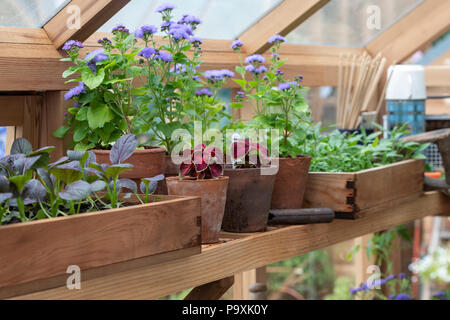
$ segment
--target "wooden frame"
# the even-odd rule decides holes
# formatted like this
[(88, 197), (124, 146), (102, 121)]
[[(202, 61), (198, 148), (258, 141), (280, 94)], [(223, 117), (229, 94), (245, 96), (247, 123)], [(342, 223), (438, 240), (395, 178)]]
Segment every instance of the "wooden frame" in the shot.
[[(48, 35), (55, 48), (59, 49), (63, 46), (65, 42), (71, 39), (75, 39), (82, 42), (85, 40), (97, 30), (105, 23), (116, 13), (126, 5), (131, 0), (71, 0), (66, 7), (59, 12), (49, 21), (42, 27)], [(80, 29), (68, 28), (68, 19), (70, 15), (65, 8), (75, 6), (79, 8), (80, 17)]]
[[(190, 250), (191, 254), (198, 254), (201, 250), (200, 209), (200, 197), (165, 196), (158, 196), (158, 200), (148, 204), (140, 204), (135, 197), (126, 201), (134, 205), (115, 209), (15, 224), (0, 227), (0, 289), (7, 292), (9, 287), (13, 287), (34, 281), (65, 275), (68, 266), (75, 265), (82, 270), (96, 268), (182, 249), (196, 248), (196, 250)], [(184, 214), (179, 215), (181, 207)], [(154, 201), (157, 196), (151, 196)]]
[(307, 207), (320, 208), (332, 208), (336, 213), (336, 217), (345, 218), (359, 218), (365, 210), (374, 207), (379, 206), (386, 202), (392, 202), (407, 196), (417, 194), (422, 192), (424, 180), (424, 171), (425, 167), (424, 160), (420, 159), (407, 160), (384, 166), (369, 169), (356, 172), (344, 173), (310, 172), (308, 177), (304, 200)]
[(449, 13), (450, 9), (450, 0), (426, 0), (413, 10), (372, 41), (366, 47), (367, 51), (373, 56), (382, 53), (388, 60), (388, 66), (394, 61), (400, 63), (426, 44), (434, 40), (444, 32), (449, 29), (450, 25)]
[(425, 69), (426, 83), (427, 87), (445, 87), (450, 86), (450, 65), (445, 65), (440, 66), (430, 65), (431, 66), (426, 66)]
[(222, 237), (223, 243), (213, 245), (203, 246), (201, 254), (146, 266), (89, 280), (83, 281), (81, 290), (67, 290), (66, 286), (53, 289), (20, 296), (15, 299), (153, 299), (228, 277), (239, 272), (258, 268), (282, 260), (322, 248), (369, 233), (385, 230), (404, 223), (432, 215), (450, 215), (450, 199), (439, 192), (431, 192), (418, 196), (414, 196), (402, 202), (385, 203), (382, 207), (366, 210), (362, 218), (354, 221), (342, 220), (336, 220), (329, 224), (319, 224), (273, 228), (266, 232), (253, 234), (234, 234), (224, 233)]
[(300, 1), (294, 0), (285, 0), (240, 35), (239, 38), (244, 44), (244, 48), (249, 54), (266, 52), (270, 45), (267, 40), (275, 34), (286, 35), (293, 30), (312, 15), (329, 2), (329, 0), (304, 0)]

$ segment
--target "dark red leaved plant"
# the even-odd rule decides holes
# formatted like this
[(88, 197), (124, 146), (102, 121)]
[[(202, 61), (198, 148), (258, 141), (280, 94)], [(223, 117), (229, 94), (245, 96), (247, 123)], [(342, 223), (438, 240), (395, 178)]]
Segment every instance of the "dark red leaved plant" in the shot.
[(213, 179), (222, 176), (223, 172), (223, 156), (221, 150), (213, 146), (207, 148), (202, 144), (197, 146), (192, 150), (187, 149), (183, 151), (183, 161), (180, 166), (180, 170), (179, 174), (182, 179), (195, 179), (199, 180), (206, 179)]
[(267, 159), (268, 155), (268, 151), (266, 147), (258, 143), (251, 142), (251, 140), (247, 138), (248, 139), (239, 139), (231, 144), (231, 154), (235, 163), (234, 168), (259, 168), (261, 165), (261, 159)]

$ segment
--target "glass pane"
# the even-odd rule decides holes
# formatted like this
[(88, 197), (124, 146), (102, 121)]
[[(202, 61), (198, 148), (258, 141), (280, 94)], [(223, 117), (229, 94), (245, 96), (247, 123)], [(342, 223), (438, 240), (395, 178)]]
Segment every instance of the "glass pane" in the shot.
[(363, 47), (369, 42), (388, 28), (399, 19), (409, 12), (424, 0), (373, 0), (369, 1), (365, 0), (332, 0), (302, 24), (290, 33), (287, 37), (287, 42), (298, 44), (333, 45), (359, 47)]
[(49, 20), (54, 16), (66, 5), (71, 1), (69, 0), (0, 0), (0, 26), (22, 27), (37, 28), (41, 28)]
[(175, 5), (174, 15), (177, 20), (184, 14), (191, 14), (201, 19), (202, 23), (198, 28), (195, 35), (202, 38), (223, 39), (235, 39), (244, 31), (283, 0), (174, 0), (132, 0), (103, 26), (97, 31), (110, 32), (116, 24), (121, 23), (127, 26), (130, 30), (134, 30), (145, 24), (161, 25), (160, 14), (154, 12), (160, 4), (169, 2)]

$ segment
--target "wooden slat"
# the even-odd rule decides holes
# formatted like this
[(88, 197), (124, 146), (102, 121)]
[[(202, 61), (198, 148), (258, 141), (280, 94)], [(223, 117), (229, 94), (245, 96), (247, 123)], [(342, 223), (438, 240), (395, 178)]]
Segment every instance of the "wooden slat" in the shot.
[(285, 36), (330, 1), (328, 0), (304, 0), (300, 1), (296, 0), (284, 0), (281, 3), (239, 36), (239, 40), (243, 41), (245, 50), (250, 54), (255, 53), (261, 53), (266, 51), (270, 46), (267, 41), (272, 35), (279, 34)]
[(431, 65), (425, 67), (426, 86), (429, 87), (450, 87), (450, 65), (446, 66), (442, 65), (443, 66), (431, 66)]
[(26, 96), (0, 96), (0, 126), (22, 126), (24, 119), (24, 108)]
[[(12, 286), (32, 281), (64, 274), (68, 266), (76, 265), (82, 270), (103, 266), (175, 250), (191, 247), (200, 247), (200, 228), (198, 221), (200, 206), (200, 199), (192, 197), (165, 196), (161, 201), (155, 201), (148, 204), (136, 205), (110, 210), (80, 214), (75, 216), (61, 217), (5, 226), (0, 227), (0, 287)], [(183, 215), (177, 214), (182, 207)]]
[(70, 16), (65, 7), (48, 22), (44, 26), (43, 28), (47, 33), (54, 46), (59, 49), (67, 40), (74, 39), (81, 41), (85, 40), (90, 36), (112, 17), (116, 13), (126, 5), (131, 0), (72, 0), (67, 6), (78, 6), (80, 10), (80, 29), (72, 29), (67, 26), (67, 21)]
[(64, 287), (18, 297), (22, 299), (152, 299), (228, 277), (239, 272), (256, 268), (325, 247), (372, 232), (376, 232), (388, 229), (403, 223), (431, 215), (450, 214), (450, 198), (438, 192), (431, 192), (402, 203), (387, 203), (376, 209), (371, 209), (360, 220), (336, 220), (329, 224), (319, 224), (300, 226), (290, 226), (263, 233), (255, 234), (245, 238), (207, 247), (198, 255), (125, 272), (88, 281), (83, 281), (81, 290), (68, 290)]
[(221, 298), (228, 290), (232, 286), (234, 282), (234, 278), (235, 277), (232, 276), (202, 285), (193, 289), (184, 300), (217, 300)]
[(39, 28), (30, 28), (8, 27), (0, 27), (0, 43), (15, 43), (19, 44), (52, 45), (52, 43), (47, 34), (43, 29)]
[(374, 56), (381, 52), (388, 60), (388, 65), (395, 60), (400, 63), (426, 44), (430, 42), (450, 28), (450, 0), (426, 0), (368, 44), (365, 48)]

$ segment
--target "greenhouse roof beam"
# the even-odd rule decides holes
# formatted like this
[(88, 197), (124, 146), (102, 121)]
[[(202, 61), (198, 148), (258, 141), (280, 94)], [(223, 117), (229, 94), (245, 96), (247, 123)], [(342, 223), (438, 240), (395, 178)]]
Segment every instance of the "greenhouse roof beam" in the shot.
[(449, 29), (450, 25), (450, 0), (426, 0), (408, 14), (394, 24), (379, 36), (366, 45), (366, 50), (374, 56), (381, 52), (392, 64), (393, 61), (402, 62), (421, 48), (428, 43), (432, 41)]
[(244, 41), (244, 47), (249, 54), (256, 53), (262, 53), (268, 50), (270, 45), (267, 41), (273, 35), (278, 34), (285, 36), (291, 31), (293, 30), (317, 11), (330, 1), (328, 0), (305, 0), (301, 1), (293, 0), (285, 0), (272, 10), (239, 36), (239, 40)]
[[(47, 33), (54, 46), (59, 50), (67, 40), (74, 39), (81, 41), (83, 41), (87, 39), (116, 13), (126, 5), (131, 0), (73, 0), (48, 22), (44, 26), (43, 28)], [(79, 29), (76, 23), (76, 16), (78, 11), (80, 15), (80, 22)], [(75, 9), (68, 10), (72, 7)], [(79, 11), (76, 10), (78, 6)]]

